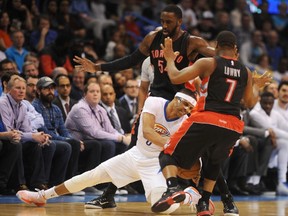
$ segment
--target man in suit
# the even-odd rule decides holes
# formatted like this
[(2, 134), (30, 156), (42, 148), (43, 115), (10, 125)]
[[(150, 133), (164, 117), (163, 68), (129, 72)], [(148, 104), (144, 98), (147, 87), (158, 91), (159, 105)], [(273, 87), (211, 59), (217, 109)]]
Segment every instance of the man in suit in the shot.
[(116, 130), (122, 134), (125, 134), (130, 133), (131, 129), (130, 123), (129, 122), (129, 118), (126, 117), (130, 115), (129, 114), (125, 109), (120, 106), (115, 105), (116, 94), (114, 89), (112, 85), (107, 84), (102, 86), (101, 91), (101, 101), (100, 105), (106, 110), (111, 123)]
[(120, 105), (129, 112), (130, 118), (130, 125), (131, 123), (131, 126), (134, 121), (138, 112), (138, 100), (137, 100), (139, 92), (139, 88), (138, 81), (134, 79), (130, 79), (132, 80), (127, 80), (126, 84), (124, 89), (125, 93), (119, 100)]
[(58, 91), (58, 95), (53, 101), (53, 103), (59, 107), (62, 113), (63, 119), (65, 123), (65, 121), (67, 116), (73, 105), (77, 103), (77, 101), (69, 97), (71, 90), (71, 84), (70, 80), (68, 76), (64, 74), (59, 74), (55, 79), (56, 87), (57, 93)]

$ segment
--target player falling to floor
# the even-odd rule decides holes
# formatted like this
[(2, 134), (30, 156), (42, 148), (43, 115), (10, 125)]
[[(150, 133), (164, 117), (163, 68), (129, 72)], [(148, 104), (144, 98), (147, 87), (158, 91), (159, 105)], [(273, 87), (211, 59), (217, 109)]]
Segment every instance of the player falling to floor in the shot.
[[(165, 178), (159, 170), (160, 169), (158, 157), (171, 134), (175, 132), (183, 121), (187, 118), (187, 114), (190, 113), (196, 104), (196, 93), (184, 88), (174, 96), (172, 102), (159, 97), (149, 97), (145, 102), (141, 116), (137, 143), (134, 147), (122, 154), (105, 161), (94, 169), (74, 177), (55, 187), (37, 192), (32, 192), (24, 190), (18, 192), (17, 195), (22, 201), (29, 204), (33, 203), (38, 206), (44, 206), (47, 200), (58, 196), (79, 191), (87, 187), (107, 182), (111, 182), (118, 187), (122, 187), (132, 182), (141, 180), (143, 184), (147, 201), (153, 205), (167, 189)], [(187, 198), (184, 200), (184, 204), (196, 204), (201, 197), (195, 188), (190, 187), (186, 189)], [(198, 185), (201, 166), (199, 160), (194, 167), (195, 169), (191, 178)], [(171, 213), (179, 207), (178, 203), (166, 209), (165, 213)], [(181, 174), (186, 173), (182, 169)]]

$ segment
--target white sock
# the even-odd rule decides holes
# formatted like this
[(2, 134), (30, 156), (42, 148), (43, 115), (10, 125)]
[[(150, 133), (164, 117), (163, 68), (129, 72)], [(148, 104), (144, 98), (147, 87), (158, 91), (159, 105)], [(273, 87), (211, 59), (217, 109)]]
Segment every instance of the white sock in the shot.
[(46, 200), (60, 196), (55, 192), (55, 187), (51, 187), (53, 188), (50, 188), (44, 191), (44, 195), (45, 199), (48, 199)]
[(253, 176), (250, 176), (247, 181), (247, 184), (253, 184)]

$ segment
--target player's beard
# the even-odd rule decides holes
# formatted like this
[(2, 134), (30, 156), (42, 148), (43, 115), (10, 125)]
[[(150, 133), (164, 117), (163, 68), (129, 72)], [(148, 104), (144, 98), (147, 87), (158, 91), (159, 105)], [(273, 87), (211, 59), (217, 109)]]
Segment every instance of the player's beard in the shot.
[(173, 38), (176, 34), (177, 30), (177, 26), (167, 35), (171, 38)]

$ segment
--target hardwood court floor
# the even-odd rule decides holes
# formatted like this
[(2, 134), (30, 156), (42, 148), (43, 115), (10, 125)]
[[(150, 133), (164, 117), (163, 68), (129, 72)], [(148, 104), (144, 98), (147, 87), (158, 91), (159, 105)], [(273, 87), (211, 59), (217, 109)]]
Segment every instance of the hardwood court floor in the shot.
[[(70, 196), (60, 197), (53, 200), (49, 200), (49, 203), (44, 207), (38, 207), (31, 205), (24, 204), (19, 202), (16, 197), (12, 197), (3, 203), (3, 197), (0, 196), (0, 215), (3, 216), (117, 216), (147, 216), (158, 215), (150, 212), (150, 205), (143, 201), (143, 197), (137, 198), (135, 202), (128, 201), (135, 199), (130, 197), (126, 201), (118, 199), (117, 208), (115, 209), (96, 210), (92, 209), (84, 209), (83, 203), (94, 197), (90, 196), (80, 197)], [(257, 199), (256, 198), (248, 200), (237, 201), (236, 203), (240, 211), (240, 216), (288, 216), (288, 198), (284, 197), (283, 199), (272, 199), (269, 201), (258, 201), (261, 200), (266, 200), (261, 198)], [(183, 206), (175, 212), (171, 214), (176, 216), (193, 215), (188, 206)], [(222, 204), (217, 197), (215, 203), (216, 210), (214, 216), (223, 216), (222, 209)]]

